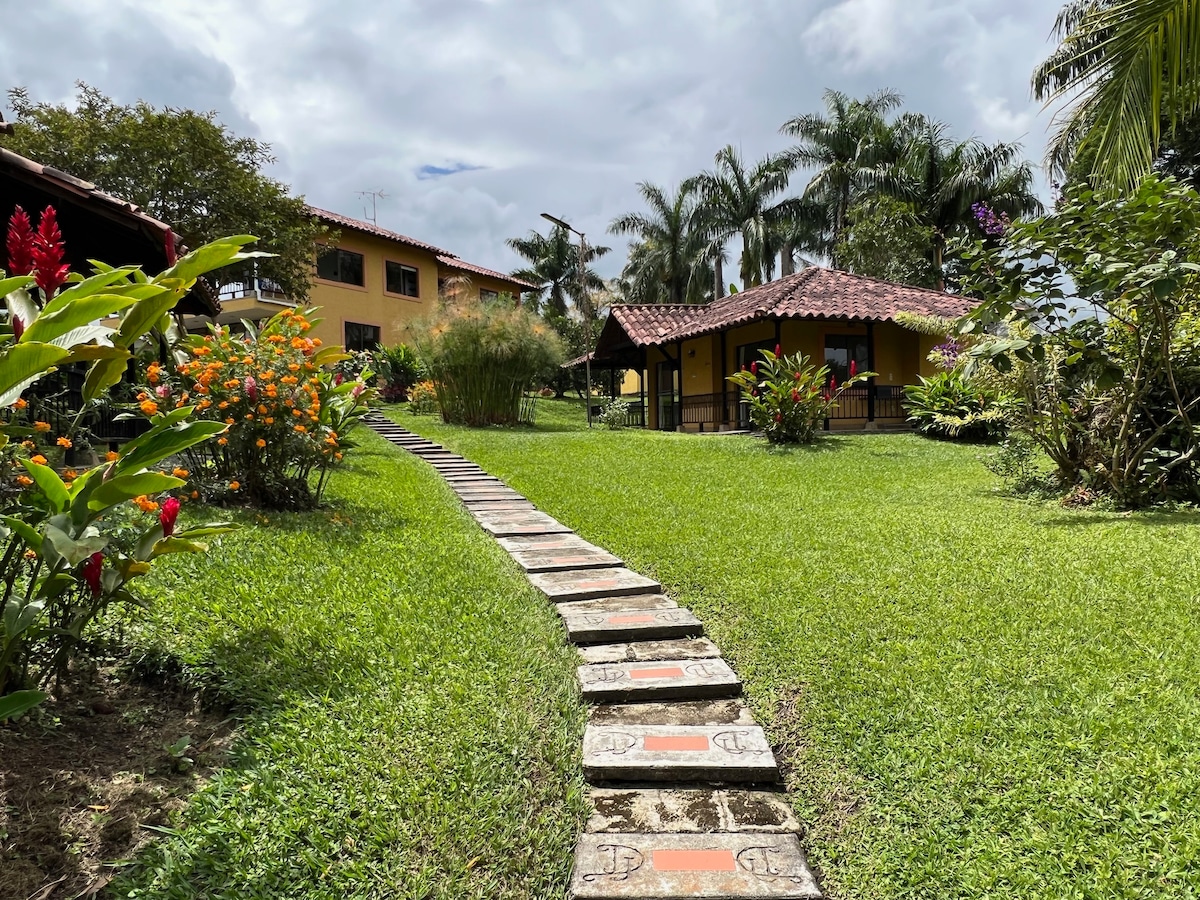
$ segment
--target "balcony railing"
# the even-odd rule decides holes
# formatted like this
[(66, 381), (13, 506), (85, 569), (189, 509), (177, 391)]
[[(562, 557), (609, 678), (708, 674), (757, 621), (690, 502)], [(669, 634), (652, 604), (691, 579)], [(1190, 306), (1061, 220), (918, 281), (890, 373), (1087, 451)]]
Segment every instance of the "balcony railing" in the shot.
[(227, 301), (249, 296), (255, 296), (260, 295), (269, 299), (284, 299), (284, 292), (278, 283), (265, 278), (226, 282), (219, 289), (218, 294), (220, 301)]
[[(746, 428), (750, 425), (747, 405), (742, 401), (740, 391), (728, 391), (722, 393), (685, 396), (681, 398), (671, 398), (664, 395), (659, 398), (659, 428), (671, 429), (677, 426), (697, 426), (702, 429), (715, 426)], [(903, 408), (903, 388), (896, 386), (861, 386), (844, 391), (836, 408), (831, 411), (829, 421), (863, 419), (870, 421), (881, 419), (903, 419), (906, 414)]]

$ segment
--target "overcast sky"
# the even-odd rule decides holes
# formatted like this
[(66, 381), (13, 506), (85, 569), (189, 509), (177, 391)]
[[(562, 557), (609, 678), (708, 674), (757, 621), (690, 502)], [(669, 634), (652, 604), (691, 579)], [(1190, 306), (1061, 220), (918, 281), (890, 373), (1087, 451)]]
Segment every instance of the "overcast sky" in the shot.
[(603, 273), (615, 274), (624, 258), (625, 239), (603, 235), (613, 216), (639, 207), (636, 183), (645, 180), (671, 185), (711, 165), (714, 152), (732, 142), (750, 160), (788, 145), (777, 129), (789, 117), (822, 109), (821, 93), (829, 86), (859, 97), (886, 85), (905, 94), (906, 107), (947, 121), (958, 136), (1022, 142), (1030, 158), (1040, 163), (1049, 117), (1030, 96), (1029, 73), (1046, 54), (1058, 0), (386, 0), (38, 0), (0, 0), (0, 86), (27, 86), (34, 100), (69, 100), (81, 79), (120, 101), (214, 110), (231, 130), (270, 142), (279, 161), (272, 172), (315, 205), (362, 218), (365, 206), (355, 192), (379, 189), (378, 224), (444, 247), (466, 259), (506, 271), (520, 264), (502, 241), (546, 225), (538, 213), (549, 211), (615, 248)]

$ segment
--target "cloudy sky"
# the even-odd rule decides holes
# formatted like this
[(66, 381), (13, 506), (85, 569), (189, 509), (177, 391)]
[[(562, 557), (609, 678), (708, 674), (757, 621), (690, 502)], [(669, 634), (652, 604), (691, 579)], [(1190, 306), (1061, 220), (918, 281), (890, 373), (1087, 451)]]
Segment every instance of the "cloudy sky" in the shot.
[(829, 86), (859, 97), (886, 85), (905, 94), (907, 107), (943, 119), (959, 136), (1022, 142), (1031, 158), (1040, 162), (1049, 117), (1030, 96), (1029, 73), (1051, 48), (1048, 39), (1058, 0), (494, 0), (38, 0), (0, 0), (0, 87), (26, 86), (36, 101), (70, 100), (80, 79), (121, 101), (215, 110), (228, 128), (270, 142), (279, 160), (272, 172), (315, 205), (362, 218), (361, 190), (382, 190), (379, 224), (441, 246), (477, 263), (508, 271), (519, 264), (502, 240), (545, 225), (537, 214), (549, 211), (615, 248), (604, 274), (615, 274), (624, 258), (624, 239), (601, 236), (614, 216), (638, 207), (637, 181), (672, 184), (709, 166), (717, 149), (734, 143), (749, 160), (788, 146), (777, 130), (788, 117), (822, 109), (821, 94)]

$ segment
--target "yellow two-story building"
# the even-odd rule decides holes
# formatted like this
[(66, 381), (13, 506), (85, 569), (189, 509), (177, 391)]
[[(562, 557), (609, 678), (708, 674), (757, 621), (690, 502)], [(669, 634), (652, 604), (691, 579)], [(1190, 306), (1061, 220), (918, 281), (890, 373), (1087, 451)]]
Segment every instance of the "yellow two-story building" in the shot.
[[(525, 281), (466, 262), (448, 251), (368, 222), (309, 206), (308, 211), (337, 235), (336, 243), (330, 242), (318, 253), (307, 305), (321, 307), (316, 316), (322, 320), (312, 333), (326, 344), (339, 344), (352, 351), (411, 342), (410, 325), (432, 314), (440, 293), (485, 302), (506, 293), (517, 298), (534, 287)], [(266, 280), (252, 279), (222, 286), (219, 324), (235, 324), (242, 320), (261, 321), (294, 304)], [(202, 323), (189, 321), (189, 328)]]

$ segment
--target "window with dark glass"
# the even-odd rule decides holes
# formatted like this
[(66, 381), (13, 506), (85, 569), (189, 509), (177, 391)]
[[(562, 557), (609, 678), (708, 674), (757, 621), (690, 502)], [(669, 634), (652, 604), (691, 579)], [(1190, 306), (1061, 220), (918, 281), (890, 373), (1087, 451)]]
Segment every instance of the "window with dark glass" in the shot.
[(364, 276), (363, 255), (350, 251), (338, 249), (329, 249), (320, 253), (317, 260), (317, 277), (326, 280), (359, 286), (364, 286)]
[(481, 289), (480, 292), (480, 300), (484, 303), (490, 303), (495, 301), (499, 298), (499, 293), (493, 290)]
[(344, 325), (345, 331), (345, 347), (348, 351), (357, 352), (368, 350), (375, 350), (380, 347), (381, 330), (379, 326), (351, 322), (347, 321)]
[(850, 377), (849, 372), (850, 362), (854, 361), (858, 372), (868, 371), (868, 354), (867, 339), (865, 335), (849, 335), (827, 334), (825, 340), (825, 356), (824, 363), (830, 370), (831, 375), (840, 383), (845, 381)]
[(412, 297), (419, 297), (419, 274), (417, 268), (390, 261), (386, 261), (385, 265), (386, 287), (387, 292)]

